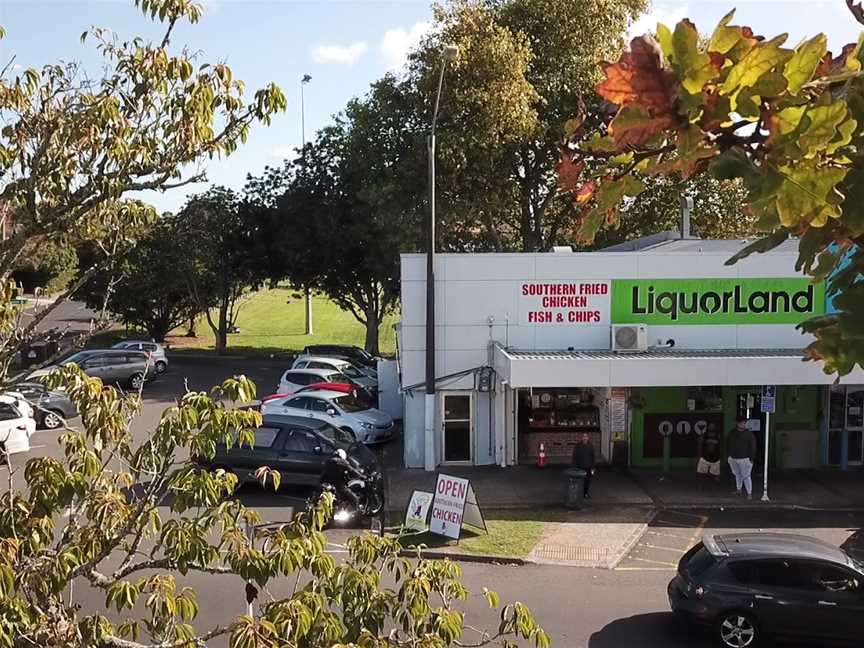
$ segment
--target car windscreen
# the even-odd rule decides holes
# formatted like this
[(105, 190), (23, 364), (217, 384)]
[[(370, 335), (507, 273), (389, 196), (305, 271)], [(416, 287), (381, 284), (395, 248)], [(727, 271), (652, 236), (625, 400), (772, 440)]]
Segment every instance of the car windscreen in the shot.
[(78, 352), (67, 358), (60, 363), (61, 365), (72, 364), (79, 364), (94, 355), (92, 352)]
[(316, 430), (319, 435), (333, 444), (336, 448), (340, 448), (347, 451), (353, 445), (355, 441), (354, 437), (350, 434), (329, 424), (325, 424)]
[(361, 398), (348, 394), (333, 399), (336, 404), (343, 410), (350, 413), (364, 411), (370, 408), (369, 404)]
[(364, 374), (357, 369), (351, 365), (346, 365), (340, 369), (343, 374), (351, 378), (363, 378)]
[(699, 543), (684, 555), (681, 561), (681, 567), (686, 573), (692, 577), (698, 577), (714, 565), (716, 561), (714, 557), (702, 543)]

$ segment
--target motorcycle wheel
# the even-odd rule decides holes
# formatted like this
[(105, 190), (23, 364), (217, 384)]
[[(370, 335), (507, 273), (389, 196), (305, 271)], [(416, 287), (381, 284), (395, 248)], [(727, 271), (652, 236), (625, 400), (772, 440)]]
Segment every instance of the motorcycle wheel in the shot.
[(364, 507), (366, 515), (373, 516), (381, 512), (384, 506), (384, 498), (378, 493), (373, 491), (367, 495)]

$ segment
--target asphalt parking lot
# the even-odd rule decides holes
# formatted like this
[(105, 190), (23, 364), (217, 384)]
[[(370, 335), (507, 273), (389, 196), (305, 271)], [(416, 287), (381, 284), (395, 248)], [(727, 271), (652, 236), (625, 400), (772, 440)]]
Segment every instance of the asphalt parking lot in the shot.
[(756, 511), (745, 509), (719, 509), (679, 510), (666, 509), (658, 511), (648, 526), (644, 534), (618, 566), (619, 571), (674, 571), (682, 555), (706, 534), (731, 534), (751, 532), (776, 532), (802, 534), (815, 537), (836, 546), (841, 546), (854, 557), (864, 560), (864, 512), (851, 512), (780, 509), (775, 508)]

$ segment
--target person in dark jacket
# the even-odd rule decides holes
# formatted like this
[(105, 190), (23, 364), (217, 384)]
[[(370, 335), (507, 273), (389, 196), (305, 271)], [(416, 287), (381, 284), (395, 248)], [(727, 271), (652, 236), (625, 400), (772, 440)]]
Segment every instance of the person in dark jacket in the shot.
[(752, 498), (752, 481), (751, 477), (753, 462), (757, 448), (756, 438), (747, 427), (747, 421), (745, 417), (739, 415), (736, 419), (736, 426), (729, 434), (727, 438), (727, 449), (728, 461), (736, 482), (736, 494), (741, 494), (743, 485), (748, 500)]
[(586, 476), (584, 482), (584, 497), (590, 500), (590, 491), (591, 481), (595, 468), (595, 450), (588, 433), (583, 433), (574, 448), (572, 458), (572, 462), (573, 466), (586, 472)]
[(336, 492), (336, 497), (350, 504), (356, 508), (359, 507), (359, 497), (348, 486), (349, 480), (363, 477), (363, 473), (353, 466), (349, 460), (345, 451), (341, 449), (337, 449), (334, 454), (325, 461), (321, 478), (321, 484), (330, 484)]

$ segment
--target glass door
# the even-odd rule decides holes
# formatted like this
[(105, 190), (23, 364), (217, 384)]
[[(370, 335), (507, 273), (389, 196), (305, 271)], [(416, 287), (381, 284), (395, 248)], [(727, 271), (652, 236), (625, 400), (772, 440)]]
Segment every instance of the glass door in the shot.
[(473, 435), (472, 412), (472, 397), (470, 393), (444, 393), (442, 400), (443, 411), (442, 415), (443, 437), (443, 463), (470, 463), (472, 459), (472, 439)]

